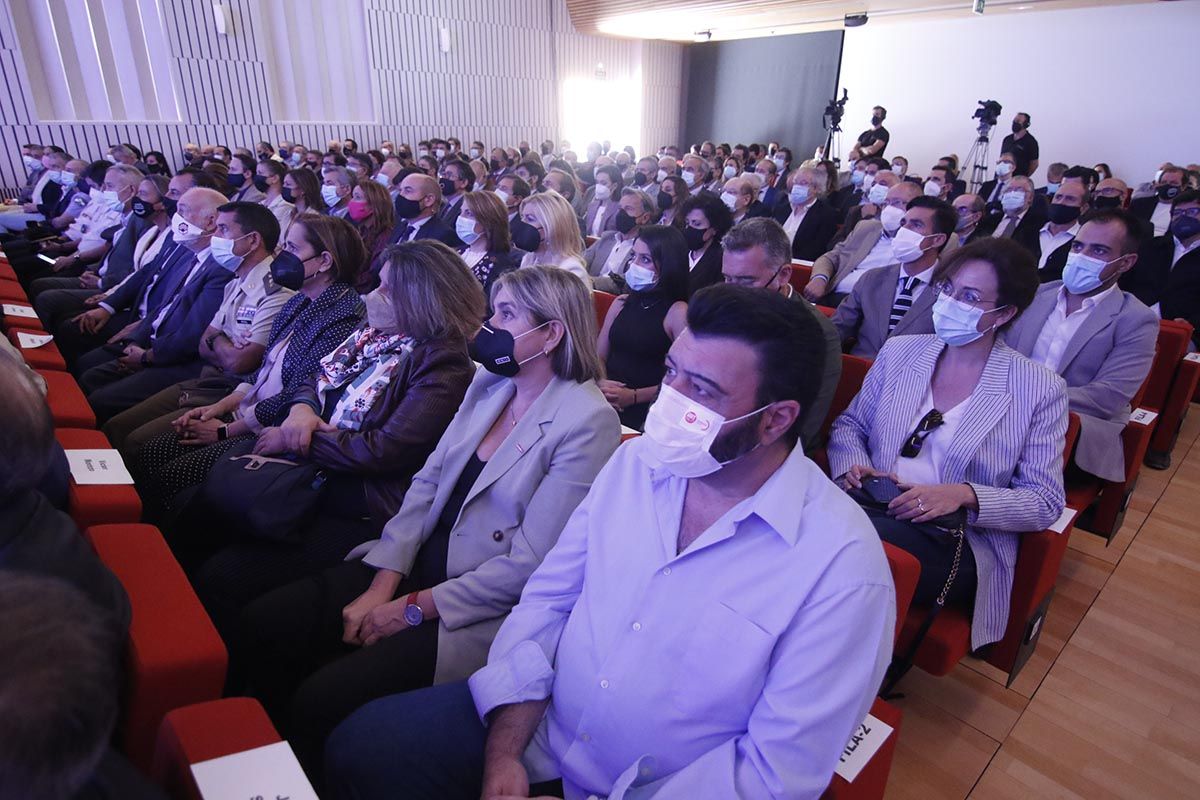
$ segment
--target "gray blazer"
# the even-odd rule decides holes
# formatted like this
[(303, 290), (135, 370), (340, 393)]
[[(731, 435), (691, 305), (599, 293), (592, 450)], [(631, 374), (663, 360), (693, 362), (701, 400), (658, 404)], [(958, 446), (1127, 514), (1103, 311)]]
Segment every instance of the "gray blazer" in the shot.
[(888, 267), (870, 271), (859, 279), (852, 290), (839, 305), (832, 319), (843, 341), (853, 337), (857, 339), (849, 354), (873, 360), (889, 336), (933, 333), (932, 310), (935, 294), (931, 287), (925, 286), (909, 310), (889, 335), (888, 326), (902, 265), (896, 264)]
[[(580, 383), (554, 378), (490, 459), (469, 492), (450, 535), (446, 581), (432, 589), (440, 617), (435, 683), (463, 680), (486, 663), (488, 649), (501, 624), (518, 600), (527, 579), (557, 540), (561, 530), (620, 441), (619, 419), (594, 382)], [(458, 411), (422, 469), (415, 476), (398, 513), (385, 526), (381, 539), (356, 548), (347, 558), (365, 554), (364, 561), (373, 566), (409, 574), (421, 545), (430, 537), (464, 467), (516, 390), (510, 380), (479, 369)]]
[[(1060, 377), (997, 340), (948, 450), (942, 480), (946, 483), (969, 483), (978, 498), (979, 512), (968, 512), (967, 540), (976, 561), (978, 581), (972, 627), (972, 650), (1001, 639), (1006, 629), (1020, 534), (1043, 530), (1057, 519), (1065, 506), (1062, 459), (1068, 419), (1066, 384)], [(935, 365), (945, 345), (934, 334), (891, 337), (880, 351), (858, 395), (833, 425), (828, 452), (831, 475), (841, 476), (857, 463), (890, 473), (906, 439), (912, 434), (912, 422), (930, 386)]]
[(606, 232), (592, 245), (584, 253), (584, 257), (587, 267), (588, 273), (594, 277), (598, 276), (606, 263), (614, 247), (623, 240), (623, 235), (614, 230)]
[[(877, 219), (868, 219), (860, 222), (854, 227), (846, 238), (816, 260), (812, 269), (812, 276), (823, 275), (829, 278), (825, 288), (826, 293), (832, 292), (836, 286), (866, 258), (884, 233), (882, 223)], [(955, 250), (960, 244), (957, 234), (952, 232), (941, 254), (942, 258)]]
[[(1079, 415), (1081, 428), (1074, 456), (1075, 463), (1088, 473), (1109, 481), (1124, 481), (1125, 467), (1122, 433), (1130, 414), (1130, 401), (1145, 380), (1154, 359), (1159, 328), (1157, 315), (1130, 293), (1118, 289), (1105, 297), (1096, 305), (1068, 343), (1057, 370), (1067, 383), (1071, 411)], [(1041, 285), (1033, 302), (1005, 333), (1005, 341), (1024, 356), (1031, 356), (1042, 329), (1056, 306), (1062, 281), (1055, 281)]]
[[(603, 221), (600, 233), (616, 230), (616, 217), (620, 210), (618, 192), (607, 201), (607, 205), (603, 207)], [(601, 202), (593, 199), (588, 204), (584, 218), (584, 236), (591, 236), (595, 218), (601, 211)]]

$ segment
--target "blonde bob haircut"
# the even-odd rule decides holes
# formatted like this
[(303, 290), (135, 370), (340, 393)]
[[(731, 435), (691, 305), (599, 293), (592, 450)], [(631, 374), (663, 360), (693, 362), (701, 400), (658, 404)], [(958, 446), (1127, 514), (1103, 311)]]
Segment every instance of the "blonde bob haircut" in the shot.
[(518, 309), (526, 314), (534, 326), (553, 320), (561, 322), (565, 330), (562, 341), (550, 356), (553, 370), (558, 377), (580, 383), (604, 378), (604, 369), (596, 347), (597, 333), (595, 309), (590, 291), (577, 276), (563, 269), (551, 266), (535, 266), (514, 270), (503, 274), (494, 282), (491, 293), (493, 307), (498, 292), (502, 287), (507, 290)]
[(529, 196), (521, 203), (520, 210), (522, 218), (526, 215), (534, 217), (545, 232), (548, 255), (555, 258), (563, 258), (571, 256), (582, 259), (583, 250), (578, 219), (570, 203), (560, 194), (551, 190)]
[(456, 339), (464, 342), (474, 336), (487, 312), (486, 304), (481, 284), (455, 251), (439, 241), (426, 239), (392, 245), (383, 252), (383, 271), (387, 276), (389, 294), (402, 332), (418, 340), (443, 339)]

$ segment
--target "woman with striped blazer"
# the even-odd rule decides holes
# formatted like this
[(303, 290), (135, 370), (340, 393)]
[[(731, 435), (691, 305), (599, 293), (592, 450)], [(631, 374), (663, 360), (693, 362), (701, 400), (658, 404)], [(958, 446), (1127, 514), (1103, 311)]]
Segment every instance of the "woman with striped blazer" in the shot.
[(958, 539), (931, 522), (944, 515), (966, 510), (965, 542), (948, 595), (948, 604), (973, 605), (972, 649), (1000, 640), (1006, 627), (1020, 534), (1044, 529), (1059, 517), (1065, 504), (1062, 455), (1069, 411), (1066, 385), (1058, 375), (1018, 354), (997, 338), (997, 333), (1031, 303), (1039, 283), (1033, 258), (1010, 240), (989, 238), (960, 249), (948, 259), (933, 310), (936, 334), (892, 337), (881, 350), (856, 398), (834, 424), (828, 450), (831, 473), (848, 490), (861, 488), (865, 478), (880, 476), (894, 480), (900, 490), (884, 512), (869, 512), (881, 538), (912, 553), (921, 562), (922, 572), (914, 603), (930, 606), (950, 580)]

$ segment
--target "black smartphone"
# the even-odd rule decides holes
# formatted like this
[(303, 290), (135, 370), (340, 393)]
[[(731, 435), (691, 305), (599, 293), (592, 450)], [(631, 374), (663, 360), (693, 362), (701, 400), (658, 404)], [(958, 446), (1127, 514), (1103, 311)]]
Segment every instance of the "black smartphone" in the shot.
[(898, 496), (903, 493), (895, 481), (885, 476), (873, 476), (862, 479), (862, 488), (875, 502), (885, 505)]

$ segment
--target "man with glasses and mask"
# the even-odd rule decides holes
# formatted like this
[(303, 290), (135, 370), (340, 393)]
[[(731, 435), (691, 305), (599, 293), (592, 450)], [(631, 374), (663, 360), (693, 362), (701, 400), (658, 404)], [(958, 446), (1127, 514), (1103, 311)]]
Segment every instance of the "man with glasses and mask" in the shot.
[[(1170, 225), (1167, 234), (1145, 241), (1135, 267), (1120, 279), (1121, 288), (1131, 292), (1157, 312), (1161, 318), (1182, 320), (1200, 329), (1200, 191), (1186, 190), (1177, 195), (1172, 204)], [(1200, 346), (1200, 330), (1193, 335), (1193, 342)]]
[(777, 221), (763, 218), (752, 218), (736, 225), (721, 239), (723, 283), (761, 289), (795, 300), (800, 308), (818, 323), (824, 343), (824, 363), (813, 399), (802, 411), (799, 428), (802, 443), (808, 453), (821, 445), (820, 430), (829, 409), (840, 378), (842, 346), (838, 330), (826, 315), (815, 309), (791, 284), (791, 246), (785, 230)]
[(650, 410), (645, 434), (621, 447), (601, 472), (495, 638), (487, 664), (468, 681), (386, 698), (361, 709), (333, 732), (326, 751), (331, 798), (386, 797), (402, 781), (408, 797), (450, 799), (544, 794), (539, 784), (559, 778), (566, 797), (816, 797), (826, 788), (848, 736), (869, 708), (890, 657), (895, 618), (894, 593), (885, 556), (864, 514), (797, 447), (798, 425), (824, 350), (814, 318), (775, 292), (715, 285), (696, 294), (688, 305), (688, 326), (670, 348), (661, 393)]
[[(1125, 475), (1125, 460), (1121, 435), (1130, 415), (1130, 403), (1151, 368), (1159, 329), (1157, 315), (1134, 296), (1118, 287), (1118, 281), (1137, 264), (1142, 229), (1137, 219), (1124, 210), (1094, 212), (1069, 243), (1061, 280), (1042, 284), (1032, 303), (1004, 335), (1008, 346), (1061, 375), (1067, 383), (1070, 410), (1080, 416), (1081, 428), (1073, 460), (1079, 468), (1106, 481), (1122, 481)], [(1064, 191), (1080, 184), (1068, 181), (1055, 197), (1056, 204)]]
[(1161, 173), (1155, 183), (1155, 195), (1136, 198), (1130, 204), (1130, 211), (1139, 219), (1152, 228), (1152, 235), (1157, 237), (1165, 235), (1173, 219), (1171, 214), (1174, 200), (1186, 187), (1186, 172), (1182, 167), (1168, 166)]
[(981, 197), (974, 194), (961, 194), (953, 200), (952, 205), (957, 215), (956, 232), (960, 242), (964, 244), (974, 241), (977, 236), (979, 225), (986, 213), (986, 205)]

